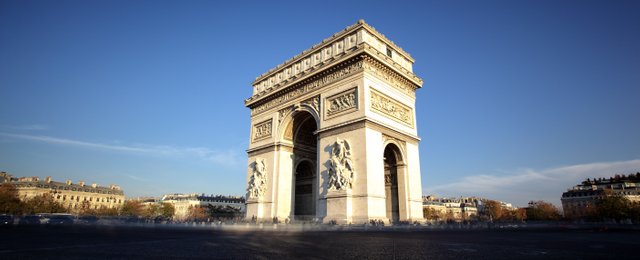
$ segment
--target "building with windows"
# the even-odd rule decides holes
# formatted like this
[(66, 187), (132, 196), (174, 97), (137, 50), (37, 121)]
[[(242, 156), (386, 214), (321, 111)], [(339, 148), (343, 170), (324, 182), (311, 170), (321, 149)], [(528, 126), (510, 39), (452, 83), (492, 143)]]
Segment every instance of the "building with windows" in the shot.
[(478, 209), (479, 199), (471, 197), (469, 198), (438, 198), (434, 196), (423, 196), (423, 208), (429, 208), (438, 213), (438, 219), (445, 220), (449, 220), (460, 221), (478, 216)]
[(580, 184), (569, 189), (562, 194), (561, 201), (565, 217), (576, 218), (587, 216), (594, 211), (597, 201), (608, 195), (614, 195), (621, 196), (632, 202), (640, 202), (640, 173), (626, 175), (618, 175), (608, 178), (587, 179)]
[(196, 207), (207, 207), (211, 206), (232, 207), (242, 212), (246, 212), (245, 202), (245, 198), (240, 196), (204, 195), (206, 194), (168, 194), (163, 196), (160, 202), (165, 203), (169, 203), (173, 205), (175, 209), (174, 218), (176, 220), (184, 220), (188, 218), (191, 210)]
[(71, 212), (75, 213), (85, 209), (118, 208), (123, 204), (125, 199), (123, 190), (118, 185), (103, 186), (99, 186), (95, 183), (88, 185), (83, 181), (72, 183), (71, 179), (64, 182), (53, 181), (51, 177), (47, 177), (43, 179), (36, 177), (21, 177), (17, 178), (3, 171), (0, 175), (0, 183), (10, 183), (15, 186), (18, 191), (19, 198), (24, 201), (39, 195), (49, 194), (53, 197), (55, 201), (61, 204)]

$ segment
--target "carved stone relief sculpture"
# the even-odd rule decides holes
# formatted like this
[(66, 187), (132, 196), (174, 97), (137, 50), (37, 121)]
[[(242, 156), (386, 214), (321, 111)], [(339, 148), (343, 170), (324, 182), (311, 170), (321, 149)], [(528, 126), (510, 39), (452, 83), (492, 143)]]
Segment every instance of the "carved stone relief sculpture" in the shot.
[(372, 89), (370, 97), (371, 97), (370, 102), (372, 110), (388, 117), (398, 122), (404, 123), (408, 126), (413, 127), (412, 109), (405, 105), (400, 102), (393, 99)]
[(326, 99), (325, 103), (326, 109), (326, 118), (330, 118), (339, 114), (346, 113), (356, 110), (358, 105), (357, 94), (357, 89), (355, 88), (345, 92), (332, 96)]
[(316, 96), (301, 102), (302, 104), (306, 104), (314, 108), (317, 114), (319, 110), (319, 96)]
[(249, 199), (260, 199), (264, 196), (266, 189), (267, 181), (265, 160), (261, 158), (256, 158), (256, 160), (252, 163), (250, 165), (252, 172), (249, 182), (248, 188), (247, 190)]
[(329, 181), (328, 186), (328, 190), (344, 190), (351, 189), (356, 174), (351, 157), (351, 149), (349, 144), (346, 140), (338, 139), (332, 146), (328, 170)]

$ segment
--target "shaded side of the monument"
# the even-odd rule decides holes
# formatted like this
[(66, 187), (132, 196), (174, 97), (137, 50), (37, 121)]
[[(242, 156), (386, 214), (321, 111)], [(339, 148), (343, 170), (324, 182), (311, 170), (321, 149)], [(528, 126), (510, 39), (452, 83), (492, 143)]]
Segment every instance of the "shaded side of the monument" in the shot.
[(284, 220), (297, 221), (315, 221), (327, 223), (366, 223), (372, 220), (381, 220), (388, 223), (423, 221), (421, 181), (415, 111), (416, 91), (422, 84), (422, 80), (412, 73), (412, 57), (362, 20), (356, 23), (260, 76), (253, 83), (253, 95), (244, 102), (251, 110), (251, 134), (248, 152), (247, 191), (247, 218), (261, 221)]

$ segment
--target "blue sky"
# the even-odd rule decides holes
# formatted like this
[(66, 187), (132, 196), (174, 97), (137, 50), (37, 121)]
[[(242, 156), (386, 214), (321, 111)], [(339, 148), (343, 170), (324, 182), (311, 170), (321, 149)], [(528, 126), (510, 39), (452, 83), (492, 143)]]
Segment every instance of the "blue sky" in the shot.
[(639, 1), (364, 1), (281, 2), (274, 1), (0, 1), (0, 170), (19, 176), (52, 176), (57, 180), (82, 180), (107, 185), (113, 183), (123, 186), (127, 196), (156, 196), (172, 192), (243, 195), (245, 189), (246, 155), (249, 133), (249, 112), (242, 101), (251, 95), (251, 82), (257, 76), (362, 18), (415, 57), (414, 72), (425, 80), (424, 87), (417, 92), (417, 114), (421, 159), (423, 193), (444, 196), (477, 195), (525, 205), (530, 200), (544, 199), (558, 204), (561, 192), (585, 178), (640, 171), (640, 14)]

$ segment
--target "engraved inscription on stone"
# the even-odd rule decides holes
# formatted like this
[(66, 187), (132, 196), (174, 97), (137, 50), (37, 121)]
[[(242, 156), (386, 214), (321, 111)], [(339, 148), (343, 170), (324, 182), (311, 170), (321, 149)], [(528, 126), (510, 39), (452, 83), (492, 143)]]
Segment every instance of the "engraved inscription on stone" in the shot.
[(336, 95), (334, 95), (325, 99), (325, 105), (326, 109), (325, 118), (330, 118), (335, 116), (339, 114), (343, 114), (357, 110), (358, 105), (357, 92), (357, 88), (354, 88)]
[(254, 126), (253, 133), (253, 142), (264, 139), (271, 137), (272, 133), (272, 121), (270, 118), (269, 120), (259, 123)]
[(371, 90), (371, 108), (372, 110), (388, 117), (392, 119), (405, 124), (413, 128), (412, 109), (405, 105), (391, 98), (372, 89)]

